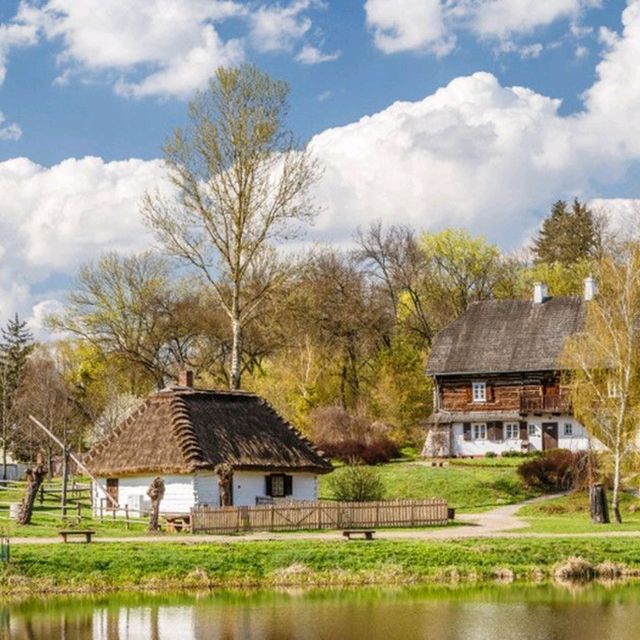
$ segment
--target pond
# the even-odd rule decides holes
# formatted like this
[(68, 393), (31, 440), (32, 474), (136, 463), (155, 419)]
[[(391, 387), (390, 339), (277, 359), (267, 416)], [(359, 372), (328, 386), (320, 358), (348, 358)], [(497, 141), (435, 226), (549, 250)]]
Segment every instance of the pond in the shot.
[(604, 638), (627, 640), (638, 638), (640, 623), (640, 585), (607, 587), (600, 585), (566, 588), (547, 586), (504, 586), (482, 587), (378, 589), (297, 591), (293, 590), (249, 593), (229, 592), (166, 596), (135, 595), (98, 598), (41, 599), (18, 603), (0, 603), (0, 639), (5, 640), (145, 640), (264, 639), (389, 640), (393, 638), (440, 640), (562, 640), (566, 639), (597, 640)]

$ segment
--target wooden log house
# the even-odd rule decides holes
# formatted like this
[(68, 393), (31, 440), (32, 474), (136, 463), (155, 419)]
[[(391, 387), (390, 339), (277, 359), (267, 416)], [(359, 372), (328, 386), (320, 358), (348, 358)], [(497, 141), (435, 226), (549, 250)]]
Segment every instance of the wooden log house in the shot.
[(555, 448), (580, 450), (589, 448), (589, 438), (583, 427), (573, 416), (569, 397), (562, 385), (562, 371), (558, 363), (567, 338), (583, 328), (586, 306), (596, 293), (593, 278), (586, 278), (583, 297), (549, 297), (543, 284), (536, 283), (532, 300), (488, 300), (471, 304), (465, 312), (436, 337), (427, 368), (434, 381), (434, 410), (427, 422), (427, 433), (423, 454), (427, 456), (482, 456), (490, 452), (500, 454), (510, 451), (538, 451)]

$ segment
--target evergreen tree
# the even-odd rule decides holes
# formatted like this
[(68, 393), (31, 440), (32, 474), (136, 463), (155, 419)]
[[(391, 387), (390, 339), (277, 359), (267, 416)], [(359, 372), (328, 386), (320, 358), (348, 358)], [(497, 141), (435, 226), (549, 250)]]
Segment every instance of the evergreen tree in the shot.
[(13, 408), (22, 373), (28, 357), (34, 346), (33, 337), (27, 327), (26, 322), (20, 320), (17, 313), (14, 318), (9, 320), (5, 328), (0, 329), (0, 448), (2, 452), (3, 480), (7, 475), (7, 458), (13, 432)]
[(533, 243), (533, 249), (536, 263), (558, 263), (565, 266), (571, 266), (581, 261), (591, 259), (597, 254), (601, 243), (600, 232), (597, 220), (592, 211), (583, 203), (576, 198), (571, 207), (563, 200), (557, 201), (552, 207), (550, 215), (545, 219), (539, 232)]

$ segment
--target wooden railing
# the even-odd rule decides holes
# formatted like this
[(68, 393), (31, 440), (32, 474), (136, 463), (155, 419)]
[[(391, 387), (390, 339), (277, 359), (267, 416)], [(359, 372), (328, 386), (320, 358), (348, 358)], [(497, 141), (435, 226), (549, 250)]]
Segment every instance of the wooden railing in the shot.
[(520, 409), (522, 413), (567, 413), (571, 412), (571, 403), (568, 394), (559, 394), (541, 395), (525, 394), (520, 397)]
[(244, 507), (194, 507), (191, 512), (192, 533), (232, 533), (244, 531), (286, 531), (291, 530), (402, 527), (446, 525), (448, 521), (448, 506), (446, 500), (409, 500), (366, 502), (319, 502), (279, 504)]

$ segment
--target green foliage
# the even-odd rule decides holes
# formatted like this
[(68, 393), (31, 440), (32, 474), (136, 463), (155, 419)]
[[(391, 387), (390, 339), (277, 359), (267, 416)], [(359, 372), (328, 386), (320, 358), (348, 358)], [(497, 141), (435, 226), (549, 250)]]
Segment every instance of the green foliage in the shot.
[(593, 259), (597, 254), (601, 247), (599, 224), (591, 210), (584, 204), (575, 199), (571, 207), (564, 201), (560, 200), (553, 205), (549, 216), (545, 219), (541, 228), (533, 243), (533, 250), (537, 263), (559, 263), (565, 266), (570, 266), (582, 261)]
[(350, 502), (361, 502), (383, 500), (385, 493), (385, 489), (384, 484), (380, 475), (376, 469), (365, 465), (347, 465), (338, 472), (334, 472), (329, 480), (333, 494), (336, 500)]

